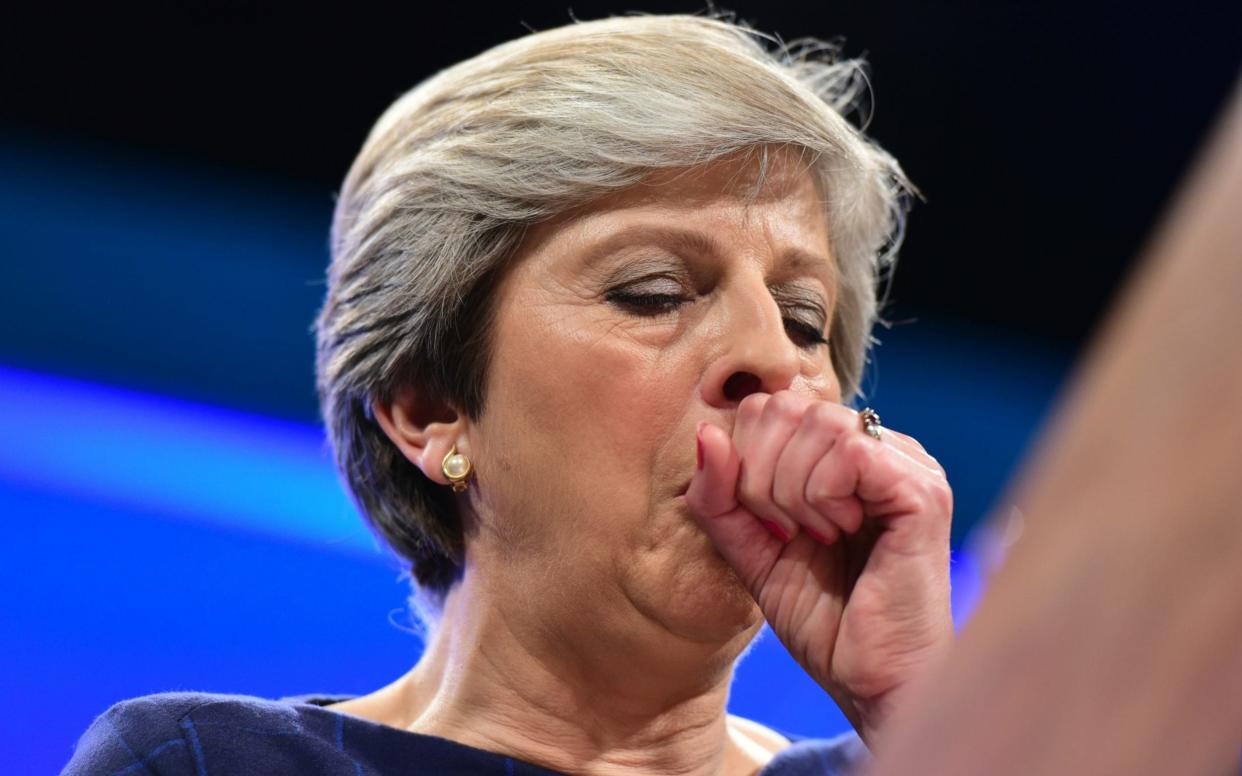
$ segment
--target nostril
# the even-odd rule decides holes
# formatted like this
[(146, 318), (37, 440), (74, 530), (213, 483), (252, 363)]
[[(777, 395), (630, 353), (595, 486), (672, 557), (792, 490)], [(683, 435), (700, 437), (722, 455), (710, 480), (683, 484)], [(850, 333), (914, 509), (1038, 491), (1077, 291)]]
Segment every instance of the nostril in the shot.
[(747, 396), (760, 391), (762, 387), (761, 382), (758, 377), (748, 372), (737, 372), (725, 381), (723, 390), (726, 400), (733, 402), (739, 402)]

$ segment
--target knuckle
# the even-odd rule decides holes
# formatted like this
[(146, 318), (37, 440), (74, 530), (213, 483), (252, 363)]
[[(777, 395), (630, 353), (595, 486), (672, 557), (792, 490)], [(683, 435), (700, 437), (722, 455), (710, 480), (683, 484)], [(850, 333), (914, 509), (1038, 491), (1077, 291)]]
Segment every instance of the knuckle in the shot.
[(774, 419), (787, 420), (792, 420), (798, 417), (802, 409), (802, 404), (796, 396), (790, 392), (784, 390), (772, 395), (764, 410), (771, 414)]
[(813, 428), (826, 432), (835, 429), (839, 426), (840, 421), (837, 413), (831, 405), (827, 403), (816, 403), (807, 412), (807, 422), (811, 424)]
[(945, 514), (951, 514), (953, 506), (953, 493), (947, 482), (940, 480), (929, 480), (925, 487), (925, 494), (928, 501), (931, 504), (939, 511)]
[(860, 501), (855, 498), (841, 500), (838, 508), (833, 515), (835, 522), (846, 532), (852, 534), (858, 531), (861, 527), (863, 519), (863, 509)]
[(842, 453), (848, 461), (857, 462), (867, 457), (872, 453), (874, 440), (863, 432), (858, 430), (858, 433), (849, 434), (837, 443), (842, 445)]
[(942, 504), (947, 515), (951, 515), (953, 511), (954, 497), (953, 493), (950, 487), (946, 484), (941, 488), (939, 490), (942, 500)]
[(829, 507), (835, 499), (833, 495), (826, 486), (821, 486), (823, 485), (810, 488), (806, 495), (807, 503), (819, 510), (825, 509)]
[(744, 478), (739, 485), (738, 492), (739, 499), (746, 505), (751, 506), (762, 503), (767, 500), (767, 495), (766, 490), (757, 482), (755, 478)]
[(772, 492), (772, 500), (775, 505), (787, 514), (794, 515), (804, 511), (802, 491), (792, 482), (774, 484)]
[(768, 400), (768, 395), (760, 393), (752, 393), (742, 399), (738, 406), (737, 414), (740, 418), (753, 419), (759, 416)]
[(852, 533), (856, 532), (862, 523), (863, 511), (861, 503), (855, 496), (834, 496), (826, 492), (822, 492), (816, 495), (813, 507), (826, 523), (832, 526), (834, 530)]

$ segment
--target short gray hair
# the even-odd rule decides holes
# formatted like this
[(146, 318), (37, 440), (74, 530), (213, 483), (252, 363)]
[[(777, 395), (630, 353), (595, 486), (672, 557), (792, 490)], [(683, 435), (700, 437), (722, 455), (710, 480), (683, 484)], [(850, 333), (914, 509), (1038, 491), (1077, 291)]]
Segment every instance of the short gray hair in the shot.
[(317, 317), (317, 386), (324, 420), (342, 477), (372, 529), (410, 564), (420, 611), (435, 614), (460, 571), (465, 539), (450, 489), (436, 485), (401, 455), (373, 418), (372, 401), (390, 401), (399, 385), (410, 385), (476, 419), (482, 415), (492, 316), (491, 291), (529, 226), (639, 182), (655, 170), (704, 164), (734, 153), (760, 152), (765, 165), (768, 146), (790, 146), (808, 154), (823, 186), (840, 289), (830, 333), (832, 361), (846, 404), (858, 396), (874, 323), (879, 320), (878, 284), (894, 265), (913, 188), (894, 159), (847, 121), (867, 87), (866, 61), (840, 59), (840, 45), (807, 38), (785, 43), (726, 17), (640, 14), (575, 23), (517, 38), (437, 73), (397, 99), (374, 124), (336, 199), (326, 297)]

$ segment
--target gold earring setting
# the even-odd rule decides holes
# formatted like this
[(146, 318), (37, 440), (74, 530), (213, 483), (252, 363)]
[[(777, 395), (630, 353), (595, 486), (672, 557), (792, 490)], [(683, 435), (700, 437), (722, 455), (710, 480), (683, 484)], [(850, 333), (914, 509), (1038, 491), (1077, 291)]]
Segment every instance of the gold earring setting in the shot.
[(450, 480), (453, 491), (457, 493), (464, 492), (468, 486), (467, 481), (472, 471), (472, 467), (468, 458), (463, 454), (457, 453), (455, 444), (442, 461), (442, 473)]

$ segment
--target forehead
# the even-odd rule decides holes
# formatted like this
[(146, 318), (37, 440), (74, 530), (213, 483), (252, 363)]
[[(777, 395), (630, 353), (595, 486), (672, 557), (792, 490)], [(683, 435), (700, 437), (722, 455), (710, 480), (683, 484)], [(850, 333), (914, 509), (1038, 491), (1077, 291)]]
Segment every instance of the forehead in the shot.
[(817, 202), (822, 210), (823, 199), (818, 177), (803, 151), (786, 148), (750, 148), (730, 154), (702, 165), (666, 168), (652, 172), (635, 185), (596, 200), (585, 208), (589, 210), (619, 209), (673, 201), (688, 206), (701, 205), (723, 201), (756, 206), (798, 199)]

